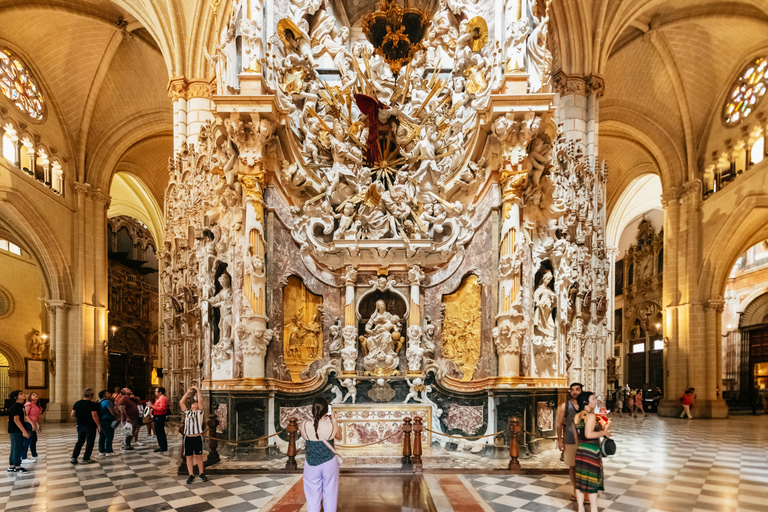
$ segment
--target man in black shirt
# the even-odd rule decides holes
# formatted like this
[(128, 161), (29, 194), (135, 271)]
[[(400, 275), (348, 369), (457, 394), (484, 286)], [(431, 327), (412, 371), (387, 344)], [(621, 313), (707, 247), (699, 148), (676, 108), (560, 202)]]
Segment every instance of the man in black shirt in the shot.
[(8, 472), (23, 473), (28, 471), (21, 466), (21, 460), (23, 449), (24, 438), (29, 438), (30, 432), (24, 427), (25, 417), (25, 413), (24, 404), (28, 396), (21, 391), (13, 391), (10, 395), (10, 399), (16, 402), (9, 408), (8, 429), (11, 445)]
[(76, 417), (78, 438), (70, 461), (73, 465), (78, 463), (77, 459), (84, 443), (86, 445), (82, 463), (89, 464), (94, 462), (91, 458), (93, 448), (97, 432), (100, 433), (100, 425), (98, 415), (98, 404), (93, 401), (93, 390), (87, 387), (83, 392), (83, 399), (75, 403), (71, 412), (71, 417)]

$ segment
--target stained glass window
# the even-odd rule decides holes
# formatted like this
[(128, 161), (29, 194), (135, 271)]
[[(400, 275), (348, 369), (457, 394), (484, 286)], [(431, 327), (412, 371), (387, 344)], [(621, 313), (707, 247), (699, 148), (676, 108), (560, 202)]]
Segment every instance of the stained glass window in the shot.
[(0, 48), (0, 91), (8, 98), (22, 111), (35, 120), (42, 120), (44, 113), (44, 100), (36, 81), (21, 60), (8, 49)]
[(762, 56), (749, 64), (734, 82), (730, 90), (723, 112), (723, 121), (726, 126), (735, 126), (753, 112), (764, 96), (768, 87), (768, 58)]

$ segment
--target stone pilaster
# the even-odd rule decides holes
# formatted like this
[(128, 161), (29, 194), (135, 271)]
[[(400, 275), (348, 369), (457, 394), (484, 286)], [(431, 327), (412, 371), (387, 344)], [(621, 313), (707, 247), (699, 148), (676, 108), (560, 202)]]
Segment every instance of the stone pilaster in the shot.
[(203, 125), (206, 121), (213, 120), (213, 109), (211, 87), (210, 81), (205, 79), (188, 79), (184, 77), (177, 77), (170, 80), (167, 89), (173, 104), (174, 118), (174, 149), (178, 152), (184, 142), (191, 145), (197, 142), (199, 134)]

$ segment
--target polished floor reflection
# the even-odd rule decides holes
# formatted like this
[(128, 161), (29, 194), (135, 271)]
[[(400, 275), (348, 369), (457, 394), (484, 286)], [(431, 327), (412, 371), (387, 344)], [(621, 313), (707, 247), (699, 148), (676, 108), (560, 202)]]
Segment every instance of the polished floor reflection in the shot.
[[(635, 512), (662, 510), (671, 512), (720, 511), (765, 511), (768, 500), (768, 424), (763, 417), (739, 417), (728, 420), (682, 420), (649, 416), (645, 418), (618, 418), (613, 425), (619, 453), (605, 461), (606, 491), (600, 495), (600, 510)], [(176, 474), (179, 443), (178, 434), (171, 435), (171, 456), (155, 455), (152, 441), (141, 438), (145, 445), (111, 458), (96, 458), (96, 464), (71, 466), (68, 459), (76, 437), (74, 425), (46, 425), (39, 444), (40, 458), (36, 463), (24, 465), (32, 471), (25, 475), (0, 473), (0, 509), (19, 511), (118, 511), (123, 510), (200, 512), (205, 511), (242, 512), (260, 510), (274, 512), (298, 512), (305, 508), (301, 475), (278, 473), (266, 475), (212, 475), (210, 482), (188, 484)], [(425, 474), (423, 478), (386, 474), (342, 474), (339, 511), (431, 511), (452, 512), (573, 511), (577, 508), (570, 500), (570, 486), (566, 475), (510, 475), (501, 473)], [(9, 453), (8, 434), (0, 434), (0, 453)]]

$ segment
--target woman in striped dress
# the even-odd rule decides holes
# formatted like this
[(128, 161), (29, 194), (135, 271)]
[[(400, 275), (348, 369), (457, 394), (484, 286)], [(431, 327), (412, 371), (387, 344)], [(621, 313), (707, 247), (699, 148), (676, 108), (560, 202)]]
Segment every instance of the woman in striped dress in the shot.
[(579, 410), (574, 420), (578, 436), (578, 445), (576, 453), (575, 482), (578, 506), (578, 512), (584, 512), (585, 494), (590, 494), (589, 499), (591, 512), (598, 512), (597, 495), (598, 491), (604, 490), (604, 482), (602, 460), (600, 452), (600, 439), (605, 436), (610, 437), (610, 420), (601, 426), (594, 412), (597, 402), (595, 395), (590, 392), (582, 392), (577, 398)]

